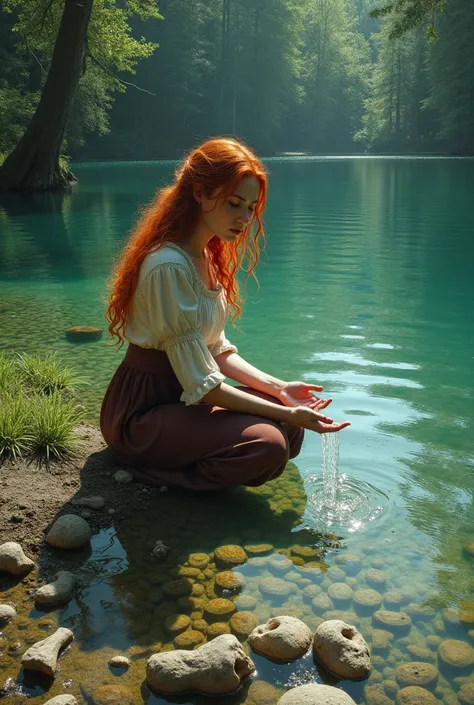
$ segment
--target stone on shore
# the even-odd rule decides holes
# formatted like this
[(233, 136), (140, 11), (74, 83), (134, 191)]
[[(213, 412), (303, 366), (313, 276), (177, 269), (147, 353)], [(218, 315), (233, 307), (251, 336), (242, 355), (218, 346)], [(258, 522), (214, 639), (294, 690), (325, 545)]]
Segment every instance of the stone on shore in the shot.
[(4, 604), (0, 604), (0, 626), (3, 626), (12, 620), (16, 617), (16, 610), (12, 606)]
[(291, 661), (304, 655), (311, 646), (312, 633), (308, 626), (297, 618), (289, 616), (277, 616), (269, 619), (265, 624), (257, 626), (251, 633), (249, 637), (250, 646), (255, 652), (279, 661)]
[(81, 517), (71, 514), (66, 514), (59, 517), (54, 523), (47, 535), (46, 540), (48, 544), (54, 547), (64, 549), (74, 549), (79, 548), (87, 544), (90, 540), (92, 532), (88, 523)]
[(369, 675), (371, 668), (371, 660), (369, 648), (362, 636), (355, 627), (341, 620), (328, 620), (319, 625), (316, 630), (313, 641), (313, 652), (316, 659), (329, 671), (342, 678), (353, 679), (363, 679)]
[(43, 586), (37, 590), (35, 597), (35, 604), (41, 606), (47, 606), (65, 602), (70, 599), (75, 585), (76, 580), (74, 575), (67, 571), (58, 571), (57, 578), (54, 582)]
[(171, 651), (152, 655), (148, 661), (146, 669), (146, 679), (149, 686), (156, 691), (168, 693), (180, 693), (192, 690), (211, 695), (221, 695), (235, 691), (240, 685), (243, 680), (255, 671), (255, 666), (251, 659), (247, 657), (239, 641), (234, 635), (224, 634), (192, 651), (182, 650)]
[(338, 688), (326, 685), (314, 684), (309, 684), (296, 687), (286, 692), (279, 701), (278, 705), (355, 705), (355, 701), (345, 692)]
[(25, 670), (30, 670), (37, 671), (49, 676), (54, 676), (57, 669), (58, 658), (60, 650), (69, 644), (74, 638), (73, 632), (66, 628), (60, 627), (54, 634), (47, 638), (36, 643), (26, 651), (21, 660), (22, 665)]
[(44, 705), (77, 705), (77, 700), (73, 695), (69, 694), (61, 694), (47, 701)]
[(7, 542), (0, 545), (0, 572), (6, 572), (15, 575), (21, 575), (31, 570), (35, 563), (25, 555), (21, 546), (21, 545), (15, 542)]

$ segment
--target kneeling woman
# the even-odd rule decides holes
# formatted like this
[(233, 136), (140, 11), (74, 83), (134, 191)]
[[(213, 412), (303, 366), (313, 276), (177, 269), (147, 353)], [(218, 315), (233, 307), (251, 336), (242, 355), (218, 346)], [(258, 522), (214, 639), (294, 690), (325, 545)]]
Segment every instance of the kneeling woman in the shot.
[[(174, 184), (160, 191), (140, 219), (124, 249), (113, 276), (107, 316), (111, 334), (128, 343), (126, 355), (109, 384), (101, 409), (101, 431), (114, 457), (144, 483), (198, 491), (216, 490), (241, 485), (258, 486), (281, 475), (289, 458), (299, 455), (305, 428), (320, 433), (339, 431), (349, 423), (337, 423), (320, 412), (332, 401), (316, 398), (312, 392), (323, 388), (298, 382), (285, 382), (260, 371), (242, 359), (223, 333), (229, 308), (239, 316), (241, 300), (235, 276), (245, 260), (248, 274), (253, 272), (259, 258), (259, 240), (263, 237), (262, 218), (266, 200), (267, 180), (263, 164), (248, 148), (232, 139), (211, 139), (193, 151), (176, 172)], [(235, 387), (224, 382), (229, 377), (244, 386)]]

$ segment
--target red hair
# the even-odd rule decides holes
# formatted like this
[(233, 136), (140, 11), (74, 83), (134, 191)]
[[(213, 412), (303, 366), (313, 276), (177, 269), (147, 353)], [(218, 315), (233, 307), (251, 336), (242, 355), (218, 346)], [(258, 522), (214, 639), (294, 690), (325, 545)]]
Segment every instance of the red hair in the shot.
[(260, 255), (258, 240), (264, 237), (262, 218), (267, 196), (267, 176), (263, 164), (251, 150), (234, 139), (216, 138), (207, 141), (192, 151), (176, 171), (174, 184), (160, 190), (151, 203), (142, 213), (118, 259), (109, 283), (111, 289), (106, 314), (111, 335), (117, 337), (119, 345), (123, 343), (124, 331), (138, 280), (141, 265), (146, 256), (153, 250), (169, 241), (184, 241), (197, 226), (199, 217), (199, 206), (193, 195), (193, 186), (200, 185), (208, 198), (218, 190), (220, 199), (232, 195), (243, 176), (254, 176), (260, 183), (259, 197), (251, 220), (235, 243), (226, 243), (216, 236), (210, 240), (207, 247), (211, 263), (224, 290), (227, 301), (234, 309), (232, 320), (240, 315), (242, 302), (236, 277), (239, 267), (246, 271), (246, 278), (253, 273), (258, 263)]

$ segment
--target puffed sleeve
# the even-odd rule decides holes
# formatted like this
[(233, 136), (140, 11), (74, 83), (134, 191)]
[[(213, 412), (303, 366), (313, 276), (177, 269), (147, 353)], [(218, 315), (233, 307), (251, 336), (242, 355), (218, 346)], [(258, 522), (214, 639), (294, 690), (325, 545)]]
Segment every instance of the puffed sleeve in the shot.
[(225, 379), (202, 337), (198, 325), (198, 297), (192, 285), (192, 275), (185, 267), (174, 263), (163, 263), (151, 271), (147, 278), (145, 290), (155, 339), (160, 343), (160, 347), (166, 352), (173, 370), (183, 389), (181, 400), (188, 405), (199, 403), (203, 397)]
[(225, 352), (238, 352), (237, 347), (231, 343), (227, 338), (224, 329), (220, 335), (216, 342), (210, 347), (210, 353), (214, 358), (221, 354)]

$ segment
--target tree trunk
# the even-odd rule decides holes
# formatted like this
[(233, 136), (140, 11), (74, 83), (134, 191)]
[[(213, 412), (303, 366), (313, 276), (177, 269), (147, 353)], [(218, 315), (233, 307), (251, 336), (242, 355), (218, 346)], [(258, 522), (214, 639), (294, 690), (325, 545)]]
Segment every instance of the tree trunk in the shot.
[(50, 67), (38, 107), (19, 143), (6, 159), (0, 170), (0, 190), (51, 190), (68, 188), (76, 179), (72, 174), (61, 170), (59, 163), (60, 152), (71, 108), (77, 87), (84, 65), (88, 27), (91, 15), (93, 0), (65, 0), (64, 9), (51, 61)]

